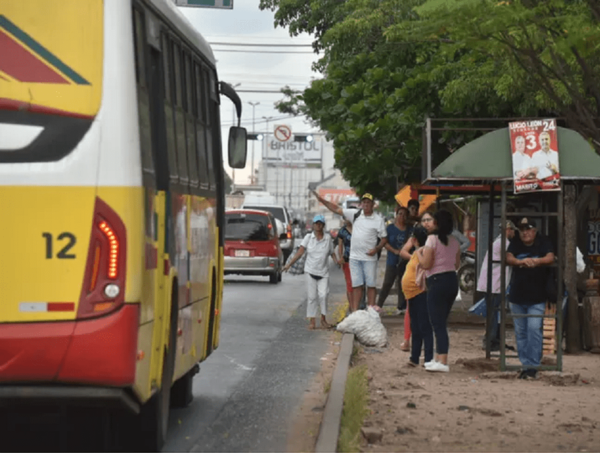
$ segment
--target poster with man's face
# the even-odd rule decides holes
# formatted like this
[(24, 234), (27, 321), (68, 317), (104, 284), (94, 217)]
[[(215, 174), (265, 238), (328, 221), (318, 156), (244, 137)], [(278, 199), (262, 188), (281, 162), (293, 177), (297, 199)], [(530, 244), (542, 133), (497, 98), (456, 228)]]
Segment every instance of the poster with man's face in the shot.
[(560, 190), (560, 182), (559, 159), (556, 123), (556, 119), (544, 119), (540, 120), (521, 121), (509, 123), (509, 127), (512, 156), (512, 165), (515, 194), (529, 192)]

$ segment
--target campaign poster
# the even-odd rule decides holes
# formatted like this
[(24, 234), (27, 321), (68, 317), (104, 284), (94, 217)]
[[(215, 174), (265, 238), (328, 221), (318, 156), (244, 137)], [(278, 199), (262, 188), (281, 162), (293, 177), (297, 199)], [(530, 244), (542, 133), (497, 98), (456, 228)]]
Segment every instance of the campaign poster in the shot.
[(509, 123), (509, 127), (512, 157), (512, 166), (515, 194), (531, 192), (550, 191), (561, 190), (560, 181), (559, 158), (556, 119), (542, 119), (540, 120), (530, 120), (513, 122)]

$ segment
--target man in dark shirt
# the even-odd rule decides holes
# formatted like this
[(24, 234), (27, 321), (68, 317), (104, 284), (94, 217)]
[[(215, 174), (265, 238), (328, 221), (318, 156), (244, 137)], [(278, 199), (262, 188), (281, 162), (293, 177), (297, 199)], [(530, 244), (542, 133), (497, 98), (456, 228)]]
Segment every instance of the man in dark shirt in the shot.
[[(536, 226), (534, 221), (524, 217), (517, 224), (520, 233), (519, 238), (515, 238), (508, 247), (506, 259), (507, 264), (513, 267), (509, 293), (511, 313), (521, 315), (543, 315), (545, 311), (545, 304), (548, 299), (546, 291), (549, 274), (549, 265), (554, 263), (554, 255), (551, 242), (548, 238), (537, 234)], [(543, 339), (542, 332), (543, 318), (539, 317), (523, 318), (513, 317), (519, 358), (523, 366), (523, 371), (519, 374), (520, 379), (535, 378), (537, 374), (536, 368), (540, 365)]]

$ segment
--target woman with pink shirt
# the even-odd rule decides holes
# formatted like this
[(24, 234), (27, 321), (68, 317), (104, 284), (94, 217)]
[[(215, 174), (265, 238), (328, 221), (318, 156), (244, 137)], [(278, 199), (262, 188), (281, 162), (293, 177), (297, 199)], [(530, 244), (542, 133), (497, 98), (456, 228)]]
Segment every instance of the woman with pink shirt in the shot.
[(460, 249), (458, 240), (451, 235), (453, 228), (453, 219), (449, 211), (441, 210), (434, 213), (434, 222), (435, 228), (428, 238), (424, 247), (416, 252), (421, 266), (425, 271), (427, 286), (427, 307), (436, 342), (436, 358), (432, 361), (425, 364), (426, 371), (449, 372), (448, 359), (449, 342), (447, 327), (447, 320), (458, 291), (458, 282), (456, 271), (460, 264)]

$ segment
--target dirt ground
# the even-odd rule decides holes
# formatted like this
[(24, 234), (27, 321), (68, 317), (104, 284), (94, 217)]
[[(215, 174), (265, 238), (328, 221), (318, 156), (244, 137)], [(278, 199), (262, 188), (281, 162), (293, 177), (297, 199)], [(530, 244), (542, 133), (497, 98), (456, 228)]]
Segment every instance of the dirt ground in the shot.
[[(451, 320), (462, 322), (450, 325), (449, 373), (429, 373), (422, 367), (407, 367), (409, 353), (399, 350), (403, 337), (403, 315), (394, 315), (396, 299), (394, 288), (384, 306), (382, 320), (387, 329), (389, 345), (385, 348), (362, 348), (352, 366), (366, 364), (369, 370), (370, 412), (363, 425), (364, 434), (372, 441), (363, 436), (361, 448), (363, 452), (443, 451), (508, 452), (551, 452), (600, 451), (600, 354), (563, 355), (563, 373), (559, 376), (554, 372), (540, 372), (537, 380), (517, 380), (517, 372), (499, 373), (498, 364), (485, 361), (485, 352), (481, 348), (484, 326), (481, 319), (466, 312), (472, 301), (466, 298), (454, 304)], [(288, 452), (310, 452), (314, 449), (342, 335), (329, 331), (329, 351), (322, 358), (322, 369), (306, 392), (288, 435)], [(344, 318), (340, 311), (345, 299), (344, 294), (330, 295), (330, 322)], [(385, 261), (383, 257), (379, 264), (378, 288), (382, 283)], [(507, 344), (515, 346), (513, 328), (507, 331)], [(510, 359), (507, 363), (518, 365), (518, 359)]]
[[(389, 346), (381, 349), (364, 348), (354, 365), (366, 364), (369, 371), (370, 413), (364, 424), (363, 431), (372, 443), (363, 437), (362, 449), (366, 452), (437, 451), (478, 451), (482, 452), (503, 451), (600, 451), (600, 354), (563, 355), (563, 374), (558, 377), (556, 372), (540, 372), (537, 380), (517, 380), (515, 372), (489, 372), (498, 367), (485, 360), (485, 351), (481, 350), (483, 326), (463, 325), (450, 327), (449, 373), (433, 373), (425, 371), (424, 367), (412, 368), (407, 366), (409, 354), (398, 349), (403, 339), (403, 316), (388, 315), (382, 318), (388, 332)], [(507, 333), (507, 343), (514, 345), (513, 331)], [(510, 363), (519, 364), (514, 358)]]

